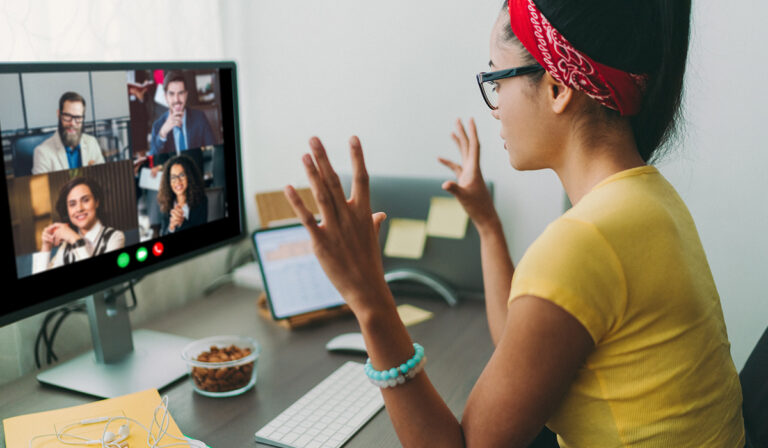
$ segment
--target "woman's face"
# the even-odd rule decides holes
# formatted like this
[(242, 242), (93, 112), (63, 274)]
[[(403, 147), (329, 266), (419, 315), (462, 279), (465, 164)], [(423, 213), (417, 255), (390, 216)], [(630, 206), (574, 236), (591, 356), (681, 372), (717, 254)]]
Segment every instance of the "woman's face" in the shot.
[(83, 233), (91, 229), (97, 220), (97, 210), (99, 206), (98, 201), (94, 198), (90, 188), (84, 184), (79, 184), (72, 189), (67, 196), (67, 205), (68, 215), (71, 223)]
[[(541, 87), (531, 83), (528, 75), (497, 80), (498, 108), (492, 111), (492, 116), (501, 122), (501, 135), (512, 166), (519, 170), (541, 169), (548, 166), (547, 146), (544, 135), (548, 119), (544, 109), (546, 105), (542, 100)], [(519, 44), (506, 42), (502, 36), (508, 23), (500, 16), (492, 32), (490, 44), (490, 71), (524, 66), (531, 64), (524, 59), (524, 51)], [(501, 14), (508, 14), (505, 10)]]
[(171, 188), (175, 195), (180, 195), (185, 193), (188, 187), (188, 183), (187, 174), (181, 164), (173, 164), (170, 169), (170, 184)]

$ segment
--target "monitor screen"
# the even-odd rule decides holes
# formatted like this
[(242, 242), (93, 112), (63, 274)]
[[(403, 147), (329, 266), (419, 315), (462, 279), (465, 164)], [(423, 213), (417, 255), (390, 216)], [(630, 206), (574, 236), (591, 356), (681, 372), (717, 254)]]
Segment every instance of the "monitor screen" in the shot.
[(244, 235), (235, 63), (229, 62), (190, 63), (110, 63), (0, 64), (0, 133), (4, 158), (5, 180), (0, 188), (0, 237), (3, 241), (3, 282), (6, 293), (0, 304), (0, 326), (128, 279), (135, 278), (222, 245)]
[(312, 249), (310, 236), (304, 225), (296, 224), (283, 227), (261, 229), (253, 233), (253, 240), (264, 282), (264, 287), (274, 319), (280, 319), (322, 309), (341, 306), (345, 303), (342, 297), (327, 277)]

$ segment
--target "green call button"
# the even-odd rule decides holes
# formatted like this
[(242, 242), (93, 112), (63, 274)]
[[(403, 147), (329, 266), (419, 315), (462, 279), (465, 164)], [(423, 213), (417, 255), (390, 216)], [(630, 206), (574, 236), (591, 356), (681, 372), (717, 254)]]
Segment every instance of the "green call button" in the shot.
[(126, 253), (124, 252), (119, 255), (117, 259), (117, 263), (120, 268), (123, 268), (127, 267), (130, 262), (130, 256)]

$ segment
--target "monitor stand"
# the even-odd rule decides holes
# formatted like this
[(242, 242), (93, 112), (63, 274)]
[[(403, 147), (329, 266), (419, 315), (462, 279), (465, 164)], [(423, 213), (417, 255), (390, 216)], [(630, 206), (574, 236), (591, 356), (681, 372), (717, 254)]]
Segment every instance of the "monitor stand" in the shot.
[(111, 398), (148, 389), (159, 389), (187, 375), (187, 367), (181, 357), (182, 350), (191, 340), (183, 337), (147, 330), (132, 331), (124, 294), (114, 295), (103, 292), (86, 298), (86, 303), (93, 343), (93, 350), (39, 373), (36, 378), (42, 383), (64, 388), (103, 398)]

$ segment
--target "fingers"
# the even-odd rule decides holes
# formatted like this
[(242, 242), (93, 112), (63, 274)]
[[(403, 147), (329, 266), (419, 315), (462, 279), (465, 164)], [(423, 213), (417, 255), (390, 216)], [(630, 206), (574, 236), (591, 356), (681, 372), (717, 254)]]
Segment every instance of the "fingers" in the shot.
[(46, 244), (50, 246), (54, 245), (54, 238), (51, 234), (44, 232), (41, 236), (41, 238), (44, 248)]
[(290, 205), (302, 223), (307, 229), (314, 240), (318, 235), (318, 227), (313, 214), (307, 208), (298, 194), (292, 186), (289, 185), (284, 188), (284, 193)]
[(443, 157), (438, 157), (439, 162), (447, 167), (452, 170), (457, 178), (461, 175), (462, 171), (462, 166), (457, 164), (454, 162), (450, 160), (442, 158)]
[(370, 201), (369, 178), (365, 164), (362, 148), (359, 140), (357, 136), (350, 137), (350, 151), (353, 173), (353, 179), (351, 191), (351, 198), (355, 203), (359, 204), (361, 209), (366, 213), (370, 213)]
[(372, 215), (372, 219), (376, 235), (378, 235), (380, 230), (381, 224), (385, 221), (387, 217), (386, 213), (382, 212), (378, 212), (373, 214)]
[(442, 184), (442, 189), (450, 193), (456, 197), (458, 198), (460, 194), (461, 193), (460, 188), (456, 182), (451, 181), (447, 181)]
[(468, 156), (469, 146), (469, 140), (464, 128), (463, 124), (460, 119), (457, 119), (456, 126), (456, 131), (451, 136), (455, 136), (454, 141), (458, 141), (458, 145), (462, 155), (462, 158), (466, 158)]
[(479, 140), (478, 140), (476, 124), (473, 118), (470, 118), (469, 121), (469, 157), (476, 162), (479, 162)]
[[(341, 204), (346, 202), (345, 195), (338, 176), (330, 163), (325, 150), (321, 142), (317, 137), (313, 137), (310, 141), (310, 145), (315, 159), (318, 170), (323, 180), (331, 194), (335, 204)], [(337, 206), (337, 213), (341, 210)]]
[(332, 194), (323, 180), (312, 158), (309, 154), (305, 154), (301, 159), (305, 167), (305, 171), (310, 183), (310, 187), (317, 205), (320, 211), (323, 223), (334, 226), (338, 223), (338, 218), (336, 206), (334, 202)]

